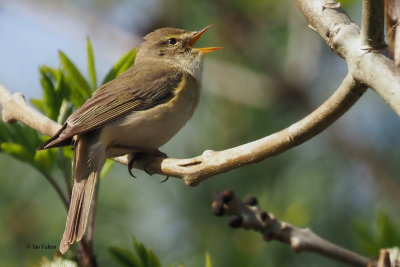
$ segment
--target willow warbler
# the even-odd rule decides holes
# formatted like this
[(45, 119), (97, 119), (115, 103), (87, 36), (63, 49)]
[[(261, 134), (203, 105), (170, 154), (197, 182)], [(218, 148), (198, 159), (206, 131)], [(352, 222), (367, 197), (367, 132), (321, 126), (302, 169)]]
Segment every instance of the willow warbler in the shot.
[(164, 28), (156, 30), (145, 36), (136, 56), (134, 65), (118, 77), (102, 86), (78, 109), (68, 118), (62, 127), (55, 135), (37, 149), (45, 149), (73, 144), (74, 150), (73, 175), (74, 182), (65, 230), (60, 245), (60, 252), (65, 253), (74, 242), (82, 239), (85, 232), (96, 181), (105, 162), (106, 158), (135, 153), (155, 154), (160, 153), (157, 148), (169, 141), (185, 124), (192, 115), (199, 101), (201, 85), (202, 67), (203, 56), (207, 53), (221, 49), (221, 47), (193, 48), (194, 44), (210, 26), (198, 31), (189, 31), (172, 28)]

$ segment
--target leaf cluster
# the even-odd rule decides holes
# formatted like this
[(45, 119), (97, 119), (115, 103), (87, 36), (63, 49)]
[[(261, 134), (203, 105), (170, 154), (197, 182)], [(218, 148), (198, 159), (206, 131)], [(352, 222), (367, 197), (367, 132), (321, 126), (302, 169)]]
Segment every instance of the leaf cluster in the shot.
[(354, 222), (355, 237), (357, 244), (360, 248), (363, 253), (370, 256), (379, 255), (380, 249), (384, 248), (388, 248), (392, 247), (399, 246), (400, 242), (400, 232), (396, 224), (393, 220), (387, 213), (383, 211), (378, 211), (375, 217), (375, 220), (372, 225), (367, 224), (362, 220)]
[[(138, 242), (136, 238), (132, 235), (132, 241), (134, 250), (132, 251), (118, 247), (114, 246), (110, 247), (109, 251), (113, 257), (121, 266), (130, 267), (160, 267), (162, 266), (159, 260), (152, 250), (145, 247), (143, 243)], [(206, 253), (205, 258), (205, 267), (212, 267), (212, 265), (209, 253)], [(173, 267), (176, 265), (172, 263), (168, 266)], [(177, 264), (178, 267), (185, 267), (181, 264)]]
[[(31, 103), (42, 112), (51, 119), (62, 124), (73, 111), (84, 103), (92, 94), (96, 90), (98, 86), (93, 49), (89, 38), (87, 38), (87, 50), (88, 72), (90, 80), (86, 79), (82, 73), (64, 52), (59, 51), (60, 66), (56, 68), (44, 65), (39, 68), (40, 82), (43, 92), (43, 97), (40, 99), (31, 99)], [(48, 175), (56, 164), (61, 170), (69, 169), (72, 152), (69, 148), (60, 148), (58, 154), (53, 150), (36, 151), (36, 148), (47, 139), (36, 131), (18, 122), (13, 124), (7, 124), (0, 121), (0, 151), (8, 154), (18, 160), (28, 163), (44, 175)], [(137, 48), (129, 51), (116, 62), (104, 78), (101, 83), (102, 84), (112, 80), (133, 65), (137, 50)], [(107, 162), (107, 167), (103, 173), (111, 168), (111, 162)]]

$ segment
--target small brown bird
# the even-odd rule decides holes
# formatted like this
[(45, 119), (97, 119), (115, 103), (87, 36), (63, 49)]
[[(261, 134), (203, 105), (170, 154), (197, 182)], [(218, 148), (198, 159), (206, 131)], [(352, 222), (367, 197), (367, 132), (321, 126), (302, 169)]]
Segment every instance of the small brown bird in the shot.
[(96, 181), (105, 162), (106, 158), (119, 156), (127, 154), (142, 153), (156, 155), (164, 154), (156, 149), (171, 139), (184, 125), (192, 115), (198, 103), (201, 86), (202, 65), (203, 57), (206, 53), (221, 49), (221, 47), (193, 48), (194, 44), (210, 26), (198, 31), (189, 31), (172, 28), (162, 28), (150, 33), (144, 37), (144, 41), (138, 51), (134, 65), (118, 77), (102, 86), (78, 109), (69, 117), (58, 132), (38, 149), (45, 149), (67, 145), (73, 144), (75, 149), (73, 169), (74, 184), (64, 233), (59, 247), (60, 253), (65, 253), (74, 242), (81, 240), (85, 232)]

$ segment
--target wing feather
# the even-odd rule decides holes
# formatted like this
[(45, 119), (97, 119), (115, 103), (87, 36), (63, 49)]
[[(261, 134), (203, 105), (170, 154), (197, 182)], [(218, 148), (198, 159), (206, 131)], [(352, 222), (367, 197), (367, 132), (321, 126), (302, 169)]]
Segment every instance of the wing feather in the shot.
[(133, 111), (146, 110), (159, 104), (164, 103), (173, 98), (175, 91), (186, 75), (182, 70), (163, 63), (154, 62), (153, 64), (135, 65), (113, 80), (99, 88), (86, 102), (69, 117), (63, 127), (63, 129), (45, 143), (38, 148), (44, 149), (68, 144), (70, 139), (75, 135), (91, 131), (119, 118), (124, 115)]

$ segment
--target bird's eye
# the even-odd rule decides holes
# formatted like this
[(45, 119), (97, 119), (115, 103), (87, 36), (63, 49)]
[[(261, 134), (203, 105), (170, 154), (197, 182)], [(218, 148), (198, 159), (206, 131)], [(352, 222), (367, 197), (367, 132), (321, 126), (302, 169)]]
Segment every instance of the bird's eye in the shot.
[(167, 40), (167, 43), (171, 45), (175, 45), (177, 43), (177, 39), (175, 38), (171, 38)]

